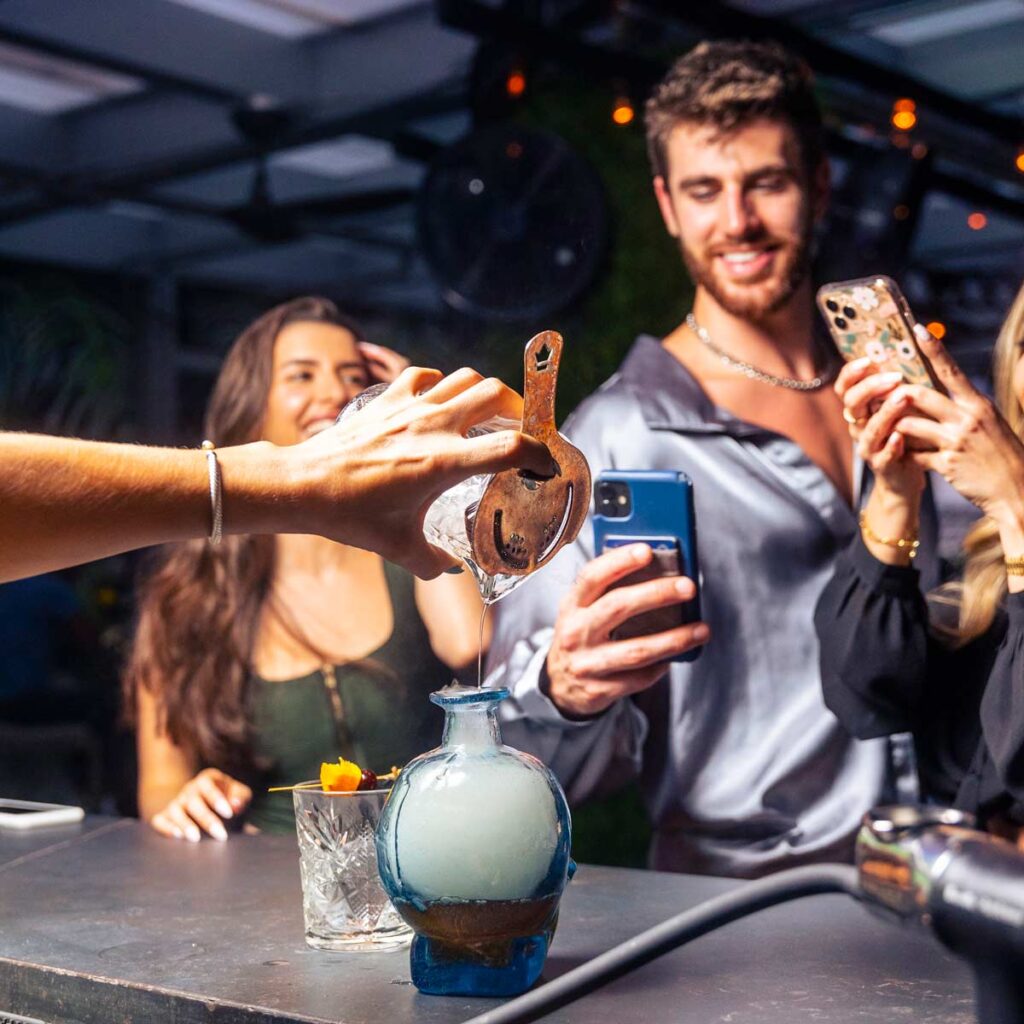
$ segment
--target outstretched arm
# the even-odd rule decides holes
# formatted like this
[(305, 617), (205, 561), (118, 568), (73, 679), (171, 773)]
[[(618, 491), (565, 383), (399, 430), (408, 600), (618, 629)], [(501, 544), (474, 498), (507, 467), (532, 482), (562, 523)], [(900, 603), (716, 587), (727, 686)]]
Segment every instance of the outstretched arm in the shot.
[[(379, 399), (333, 428), (290, 448), (262, 442), (218, 450), (226, 533), (314, 532), (342, 542), (370, 549), (424, 577), (434, 576), (454, 561), (422, 538), (422, 522), (426, 509), (442, 491), (469, 476), (518, 466), (543, 475), (551, 473), (550, 457), (542, 444), (514, 430), (466, 438), (469, 428), (494, 417), (521, 418), (522, 398), (502, 384), (466, 369), (444, 378), (438, 371), (414, 368), (406, 369)], [(206, 536), (211, 517), (207, 463), (203, 452), (72, 440), (34, 435), (0, 433), (0, 582), (154, 544)]]

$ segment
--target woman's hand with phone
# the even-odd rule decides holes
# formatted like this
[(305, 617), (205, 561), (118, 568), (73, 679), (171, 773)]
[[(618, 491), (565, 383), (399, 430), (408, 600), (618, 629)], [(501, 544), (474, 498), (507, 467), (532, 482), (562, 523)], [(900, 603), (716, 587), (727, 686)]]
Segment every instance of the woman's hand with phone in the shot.
[(942, 344), (920, 326), (916, 335), (946, 393), (905, 384), (896, 391), (905, 398), (906, 408), (895, 429), (908, 441), (909, 459), (920, 471), (933, 470), (941, 475), (959, 492), (999, 524), (1001, 531), (1020, 532), (1024, 513), (1024, 446), (993, 403), (973, 386)]
[(898, 428), (899, 421), (911, 405), (901, 373), (891, 372), (878, 372), (876, 365), (868, 358), (861, 358), (845, 364), (837, 377), (834, 387), (844, 406), (843, 414), (860, 456), (873, 470), (876, 485), (895, 499), (916, 507), (924, 487), (925, 474), (922, 468), (906, 457), (907, 451), (905, 440)]
[(648, 688), (668, 672), (667, 660), (705, 643), (711, 633), (704, 622), (688, 624), (656, 634), (620, 640), (611, 640), (612, 631), (637, 614), (689, 601), (697, 594), (694, 582), (683, 576), (665, 577), (617, 588), (613, 585), (651, 562), (652, 549), (643, 543), (611, 550), (588, 563), (561, 604), (547, 661), (543, 689), (562, 713), (571, 718), (586, 718), (602, 712), (620, 699)]

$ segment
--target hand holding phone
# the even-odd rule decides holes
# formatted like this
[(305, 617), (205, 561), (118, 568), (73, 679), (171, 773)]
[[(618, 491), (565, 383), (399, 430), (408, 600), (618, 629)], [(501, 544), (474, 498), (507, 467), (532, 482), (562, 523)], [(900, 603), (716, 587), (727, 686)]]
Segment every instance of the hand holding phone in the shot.
[(684, 474), (648, 472), (624, 473), (604, 472), (595, 486), (594, 526), (597, 556), (582, 569), (576, 582), (561, 603), (540, 682), (541, 689), (566, 717), (580, 719), (597, 715), (616, 702), (650, 687), (666, 674), (669, 661), (694, 659), (711, 634), (706, 624), (699, 621), (698, 578), (691, 484)]
[(875, 366), (877, 372), (895, 372), (900, 374), (905, 382), (940, 389), (931, 367), (917, 345), (914, 335), (915, 320), (906, 301), (895, 282), (886, 275), (823, 285), (817, 292), (817, 304), (828, 326), (831, 336), (843, 358), (847, 361), (868, 357)]
[[(688, 576), (697, 586), (699, 574), (692, 483), (685, 473), (665, 471), (604, 471), (595, 483), (595, 511), (593, 516), (596, 554), (638, 542), (646, 543), (653, 550), (650, 564), (617, 582), (615, 586), (624, 586), (662, 577)], [(657, 633), (700, 620), (699, 588), (687, 604), (668, 606), (639, 614), (625, 621), (612, 632), (611, 639), (623, 639)], [(675, 656), (669, 660), (691, 661), (700, 656), (700, 647)]]

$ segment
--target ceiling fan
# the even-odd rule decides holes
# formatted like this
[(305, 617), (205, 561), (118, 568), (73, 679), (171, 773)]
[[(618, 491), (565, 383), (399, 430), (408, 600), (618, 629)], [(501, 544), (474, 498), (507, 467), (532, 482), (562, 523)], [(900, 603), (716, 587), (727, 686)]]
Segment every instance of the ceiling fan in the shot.
[(418, 226), (422, 251), (448, 305), (480, 318), (511, 321), (537, 319), (568, 305), (594, 280), (604, 259), (608, 233), (607, 203), (598, 173), (558, 135), (504, 122), (477, 131), (440, 153), (430, 166), (418, 200)]

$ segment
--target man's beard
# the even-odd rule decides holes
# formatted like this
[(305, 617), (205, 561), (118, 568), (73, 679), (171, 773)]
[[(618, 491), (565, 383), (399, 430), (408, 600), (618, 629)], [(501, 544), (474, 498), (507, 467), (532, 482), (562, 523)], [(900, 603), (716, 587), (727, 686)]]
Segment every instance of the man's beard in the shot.
[[(695, 285), (701, 287), (727, 312), (736, 317), (756, 323), (783, 308), (792, 298), (809, 273), (811, 260), (811, 225), (809, 221), (802, 226), (798, 239), (790, 246), (779, 245), (776, 251), (783, 261), (773, 279), (750, 286), (739, 284), (730, 290), (720, 285), (711, 267), (714, 256), (701, 258), (692, 253), (680, 238), (680, 247), (686, 267)], [(775, 241), (762, 233), (755, 236), (737, 239), (738, 244), (752, 244)], [(770, 283), (773, 287), (766, 293), (764, 285)]]

